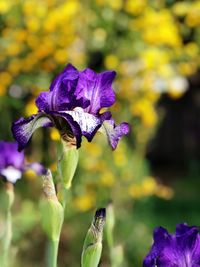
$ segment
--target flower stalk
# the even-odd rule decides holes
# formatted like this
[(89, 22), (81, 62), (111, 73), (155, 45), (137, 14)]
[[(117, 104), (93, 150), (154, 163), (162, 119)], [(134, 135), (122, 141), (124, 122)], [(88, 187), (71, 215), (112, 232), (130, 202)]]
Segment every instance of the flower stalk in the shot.
[(5, 192), (6, 196), (6, 217), (5, 232), (3, 240), (2, 259), (1, 267), (5, 267), (9, 266), (9, 254), (12, 237), (12, 217), (11, 210), (14, 200), (14, 187), (12, 183), (8, 182), (6, 184), (6, 188)]
[(115, 224), (115, 217), (114, 210), (112, 202), (108, 204), (107, 209), (107, 216), (106, 229), (106, 233), (107, 241), (109, 249), (109, 254), (111, 267), (118, 267), (122, 266), (123, 256), (123, 249), (121, 245), (115, 246), (114, 247), (114, 243), (113, 232)]
[(41, 221), (43, 229), (47, 236), (49, 240), (49, 242), (47, 250), (47, 266), (50, 267), (56, 267), (57, 265), (57, 261), (58, 249), (60, 237), (61, 230), (64, 218), (64, 210), (57, 198), (52, 176), (50, 170), (48, 170), (46, 175), (43, 176), (43, 190), (45, 198), (41, 203)]

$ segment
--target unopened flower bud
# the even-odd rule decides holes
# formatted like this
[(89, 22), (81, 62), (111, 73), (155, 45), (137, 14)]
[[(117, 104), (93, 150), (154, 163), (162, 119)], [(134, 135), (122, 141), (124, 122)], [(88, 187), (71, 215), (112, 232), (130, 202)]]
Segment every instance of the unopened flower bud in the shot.
[(46, 198), (42, 200), (40, 207), (41, 213), (41, 220), (42, 226), (44, 231), (51, 240), (55, 241), (59, 240), (60, 233), (63, 222), (64, 216), (64, 211), (62, 206), (58, 200), (57, 198), (55, 189), (52, 176), (50, 170), (48, 170), (46, 175), (43, 176), (43, 190), (45, 197)]
[(82, 267), (97, 267), (99, 263), (102, 251), (102, 244), (103, 230), (105, 223), (106, 213), (106, 209), (104, 208), (100, 208), (102, 209), (97, 210), (95, 214), (94, 219), (88, 231), (85, 239), (82, 253), (81, 266)]
[(62, 140), (61, 139), (61, 144), (59, 148), (59, 152), (58, 169), (60, 173), (62, 179), (63, 185), (64, 183), (65, 188), (69, 189), (71, 187), (72, 181), (73, 178), (77, 167), (79, 155), (78, 150), (75, 145), (70, 146)]

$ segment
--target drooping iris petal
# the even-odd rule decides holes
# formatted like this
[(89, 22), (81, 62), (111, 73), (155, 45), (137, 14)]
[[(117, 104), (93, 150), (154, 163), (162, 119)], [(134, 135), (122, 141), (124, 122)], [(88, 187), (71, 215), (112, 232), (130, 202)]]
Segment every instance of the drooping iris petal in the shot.
[(190, 227), (184, 224), (177, 225), (176, 233), (171, 235), (164, 228), (160, 227), (154, 230), (154, 242), (151, 249), (149, 253), (144, 260), (143, 267), (175, 267), (173, 266), (180, 267), (200, 267), (200, 235), (198, 231), (198, 228), (194, 226)]
[(85, 112), (81, 109), (77, 109), (77, 110), (65, 112), (67, 113), (73, 117), (74, 121), (76, 121), (78, 124), (81, 130), (82, 134), (83, 135), (90, 141), (91, 141), (94, 135), (101, 125), (101, 120), (100, 118), (86, 112)]
[(41, 127), (48, 127), (52, 126), (52, 122), (47, 116), (45, 113), (39, 113), (37, 114), (32, 116), (26, 119), (24, 118), (22, 118), (15, 122), (12, 126), (12, 132), (14, 137), (17, 141), (19, 146), (18, 147), (19, 151), (20, 151), (25, 148), (32, 135), (35, 130)]
[(72, 111), (58, 112), (51, 112), (51, 114), (55, 116), (64, 118), (71, 128), (72, 131), (77, 140), (77, 148), (79, 148), (81, 144), (81, 139), (82, 135), (86, 137), (89, 141), (91, 141), (97, 131), (101, 126), (103, 118), (104, 117), (97, 117), (91, 114), (84, 112), (82, 108), (78, 108)]
[(100, 130), (100, 131), (106, 135), (111, 146), (113, 150), (116, 149), (118, 143), (122, 136), (128, 134), (129, 130), (129, 124), (124, 122), (116, 126), (113, 119), (110, 120), (106, 120), (104, 121)]
[(97, 74), (93, 70), (89, 69), (85, 69), (84, 71), (80, 72), (77, 87), (76, 93), (79, 97), (83, 97), (89, 100), (90, 101), (90, 105), (85, 109), (85, 111), (92, 114), (96, 114), (99, 112), (101, 108), (106, 107), (110, 107), (115, 101), (115, 96), (114, 92), (112, 88), (112, 83), (116, 75), (117, 74), (113, 71), (108, 71)]

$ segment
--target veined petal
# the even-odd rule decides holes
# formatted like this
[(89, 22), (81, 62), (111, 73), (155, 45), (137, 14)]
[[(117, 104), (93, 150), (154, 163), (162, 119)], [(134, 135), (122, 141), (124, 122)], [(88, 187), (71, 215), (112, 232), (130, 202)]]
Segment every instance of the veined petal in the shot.
[(83, 135), (89, 140), (87, 141), (91, 141), (97, 131), (100, 127), (102, 123), (100, 118), (97, 117), (84, 111), (81, 108), (76, 110), (71, 111), (67, 111), (66, 113), (72, 116), (74, 120), (75, 121), (79, 124), (82, 134)]
[(129, 130), (129, 124), (125, 122), (122, 123), (116, 126), (113, 119), (109, 120), (105, 120), (103, 123), (101, 129), (100, 127), (100, 131), (106, 135), (111, 146), (113, 150), (115, 150), (119, 141), (123, 135), (124, 135), (128, 134)]
[(179, 246), (181, 249), (186, 251), (194, 248), (195, 246), (198, 234), (198, 228), (195, 226), (191, 226), (191, 227), (186, 224), (178, 224), (176, 228), (176, 236), (177, 242)]
[(176, 230), (176, 234), (169, 234), (164, 228), (160, 227), (156, 228), (154, 232), (154, 242), (149, 253), (145, 258), (143, 263), (143, 267), (153, 267), (157, 266), (168, 267), (196, 267), (200, 266), (200, 236), (198, 230), (198, 228), (194, 226), (190, 227), (185, 224), (178, 224)]
[(77, 79), (78, 75), (78, 70), (71, 64), (67, 64), (67, 65), (62, 72), (58, 75), (56, 77), (52, 82), (50, 86), (50, 91), (52, 91), (58, 88), (59, 88), (59, 87), (63, 80), (65, 80), (65, 82), (69, 81), (73, 81)]
[(62, 112), (51, 112), (52, 115), (64, 118), (70, 126), (75, 137), (76, 137), (77, 141), (77, 148), (79, 148), (81, 143), (81, 138), (82, 134), (84, 136), (90, 141), (92, 140), (95, 134), (100, 127), (101, 127), (102, 121), (101, 117), (97, 117), (91, 114), (84, 112), (84, 110), (80, 108), (75, 109), (77, 110)]
[(108, 71), (97, 74), (92, 70), (88, 68), (83, 71), (79, 73), (79, 78), (76, 91), (76, 95), (80, 97), (84, 97), (90, 101), (90, 105), (85, 109), (86, 112), (97, 115), (101, 108), (111, 106), (115, 101), (115, 94), (112, 88), (112, 83), (116, 75), (116, 72), (112, 71)]
[(12, 132), (14, 137), (18, 143), (18, 150), (20, 151), (25, 148), (32, 135), (35, 130), (41, 127), (47, 127), (52, 126), (52, 123), (45, 113), (40, 113), (33, 115), (31, 117), (24, 119), (26, 118), (22, 118), (17, 121), (13, 123), (12, 128)]
[(56, 111), (69, 110), (74, 107), (76, 106), (76, 102), (77, 100), (75, 94), (74, 94), (76, 87), (78, 79), (79, 73), (71, 64), (68, 64), (62, 72), (55, 78), (51, 84), (50, 88), (50, 92), (42, 92), (38, 97), (36, 100), (36, 104), (39, 110), (42, 111)]

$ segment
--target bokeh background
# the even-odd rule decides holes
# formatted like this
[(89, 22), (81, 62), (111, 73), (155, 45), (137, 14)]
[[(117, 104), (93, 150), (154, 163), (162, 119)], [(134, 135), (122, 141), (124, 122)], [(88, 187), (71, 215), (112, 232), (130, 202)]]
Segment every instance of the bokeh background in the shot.
[[(13, 140), (10, 129), (12, 121), (22, 116), (28, 116), (37, 112), (34, 102), (39, 92), (47, 90), (53, 78), (69, 61), (80, 70), (86, 67), (90, 67), (97, 71), (114, 69), (118, 73), (114, 86), (117, 97), (116, 103), (111, 110), (116, 122), (127, 121), (131, 126), (131, 133), (121, 141), (116, 151), (112, 152), (102, 135), (97, 135), (91, 144), (84, 141), (80, 150), (80, 161), (69, 196), (64, 227), (62, 232), (59, 253), (59, 266), (80, 266), (80, 258), (84, 237), (96, 208), (104, 206), (112, 199), (115, 211), (116, 221), (114, 232), (115, 245), (123, 246), (123, 266), (139, 267), (151, 244), (153, 227), (161, 225), (173, 232), (176, 224), (182, 222), (198, 225), (200, 221), (200, 200), (199, 196), (200, 180), (200, 87), (200, 58), (199, 54), (200, 36), (200, 2), (193, 0), (81, 0), (0, 0), (0, 140)], [(14, 236), (10, 257), (13, 261), (12, 267), (22, 266), (45, 266), (45, 250), (46, 238), (40, 227), (39, 203), (42, 196), (41, 179), (28, 171), (15, 187), (16, 196), (13, 211)], [(40, 129), (35, 133), (29, 147), (25, 150), (27, 161), (40, 161), (56, 173), (56, 146), (59, 136), (55, 129)], [(101, 267), (110, 266), (108, 246), (105, 238)], [(0, 212), (0, 238), (4, 227), (4, 213)], [(1, 181), (0, 188), (2, 196), (4, 185)]]

